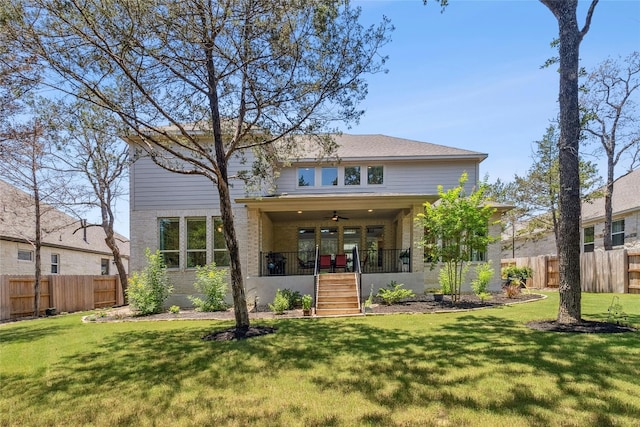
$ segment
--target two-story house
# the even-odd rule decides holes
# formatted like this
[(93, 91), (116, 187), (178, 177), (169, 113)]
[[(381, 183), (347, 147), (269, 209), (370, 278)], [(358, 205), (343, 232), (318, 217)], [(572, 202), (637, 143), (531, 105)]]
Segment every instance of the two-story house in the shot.
[[(438, 200), (437, 187), (442, 184), (445, 189), (457, 186), (462, 172), (468, 172), (468, 191), (479, 181), (479, 163), (486, 158), (486, 154), (450, 147), (380, 135), (344, 135), (336, 136), (338, 162), (319, 161), (313, 156), (299, 158), (281, 169), (275, 181), (275, 189), (258, 195), (247, 195), (241, 181), (236, 181), (232, 189), (233, 210), (241, 254), (248, 303), (253, 303), (257, 297), (262, 304), (272, 301), (277, 289), (290, 289), (307, 295), (316, 292), (316, 271), (322, 276), (338, 272), (357, 273), (360, 281), (360, 299), (366, 298), (372, 285), (375, 291), (393, 280), (418, 293), (423, 293), (426, 287), (437, 286), (437, 271), (430, 271), (424, 260), (423, 250), (419, 244), (425, 230), (413, 219), (422, 211), (424, 202)], [(195, 266), (214, 261), (219, 266), (229, 265), (223, 237), (217, 191), (211, 182), (200, 176), (175, 174), (158, 167), (147, 157), (139, 157), (130, 170), (132, 270), (144, 269), (146, 247), (163, 252), (175, 289), (168, 304), (191, 305), (186, 296), (196, 293), (193, 287)], [(480, 256), (494, 261), (499, 270), (499, 243)], [(230, 177), (246, 166), (238, 158), (230, 166)], [(495, 225), (490, 232), (499, 235), (500, 227)], [(499, 287), (499, 277), (493, 286)]]
[[(71, 275), (117, 275), (111, 251), (105, 242), (105, 231), (100, 227), (82, 227), (82, 222), (48, 205), (42, 205), (41, 210), (41, 223), (42, 241), (41, 256), (42, 274)], [(35, 215), (33, 199), (30, 195), (0, 179), (0, 275), (33, 275), (35, 271), (35, 251), (32, 243), (35, 239)], [(129, 248), (129, 239), (120, 235), (116, 235), (125, 268), (128, 268)]]

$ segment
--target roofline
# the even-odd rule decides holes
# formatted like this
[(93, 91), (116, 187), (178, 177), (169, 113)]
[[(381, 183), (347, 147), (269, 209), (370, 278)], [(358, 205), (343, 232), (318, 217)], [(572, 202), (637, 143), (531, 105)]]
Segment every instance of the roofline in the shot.
[[(390, 161), (424, 160), (464, 160), (469, 159), (473, 160), (477, 159), (481, 162), (487, 158), (489, 154), (481, 153), (473, 154), (438, 155), (414, 156), (377, 156), (341, 157), (331, 156), (327, 159), (336, 159), (336, 161), (371, 161), (384, 160), (385, 162)], [(291, 164), (304, 163), (317, 163), (318, 159), (314, 158), (300, 158), (291, 161)]]
[[(102, 251), (93, 249), (89, 249), (46, 242), (42, 242), (41, 246), (44, 247), (58, 249), (62, 249), (80, 252), (87, 253), (103, 255), (113, 256), (113, 252)], [(4, 235), (0, 235), (0, 241), (7, 241), (12, 242), (23, 243), (31, 245), (30, 241), (24, 238), (20, 238), (9, 236)], [(121, 257), (129, 259), (131, 254), (121, 254)]]

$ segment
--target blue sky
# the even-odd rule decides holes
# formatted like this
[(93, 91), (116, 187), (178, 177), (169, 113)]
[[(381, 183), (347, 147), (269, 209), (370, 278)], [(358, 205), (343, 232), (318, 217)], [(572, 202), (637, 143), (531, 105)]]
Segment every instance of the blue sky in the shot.
[[(358, 125), (343, 131), (358, 134), (378, 133), (488, 153), (490, 157), (481, 164), (481, 175), (488, 174), (490, 183), (497, 179), (512, 180), (514, 173), (524, 174), (531, 163), (532, 143), (541, 139), (549, 122), (557, 116), (558, 76), (556, 68), (540, 69), (545, 61), (557, 53), (549, 44), (558, 34), (557, 21), (548, 9), (537, 0), (488, 1), (484, 0), (452, 0), (443, 14), (438, 4), (432, 1), (425, 7), (420, 0), (361, 0), (354, 3), (362, 8), (364, 21), (374, 23), (383, 15), (389, 17), (396, 28), (392, 35), (392, 42), (383, 50), (389, 57), (387, 74), (376, 75), (369, 79), (369, 94), (363, 105), (366, 113)], [(625, 56), (635, 50), (640, 50), (640, 0), (600, 0), (595, 11), (591, 27), (581, 46), (581, 65), (589, 70), (608, 57)], [(580, 0), (579, 21), (582, 28), (589, 2)]]
[[(558, 76), (555, 68), (541, 69), (541, 65), (556, 53), (549, 44), (558, 34), (557, 21), (550, 11), (537, 0), (451, 0), (450, 6), (441, 14), (439, 5), (432, 1), (425, 7), (420, 0), (360, 0), (353, 3), (362, 8), (362, 22), (372, 24), (387, 16), (395, 27), (391, 42), (382, 51), (389, 56), (387, 73), (369, 77), (369, 94), (362, 106), (367, 112), (358, 125), (343, 131), (356, 134), (381, 134), (452, 146), (486, 153), (490, 155), (481, 165), (481, 176), (488, 174), (490, 183), (497, 179), (512, 180), (514, 173), (524, 174), (530, 166), (532, 143), (542, 137), (548, 124), (557, 114)], [(590, 30), (581, 44), (581, 64), (589, 70), (608, 57), (625, 56), (635, 50), (640, 50), (640, 0), (600, 0), (595, 12)], [(117, 207), (117, 231), (128, 236), (128, 203), (120, 203)], [(579, 21), (582, 27), (589, 2), (580, 0)]]

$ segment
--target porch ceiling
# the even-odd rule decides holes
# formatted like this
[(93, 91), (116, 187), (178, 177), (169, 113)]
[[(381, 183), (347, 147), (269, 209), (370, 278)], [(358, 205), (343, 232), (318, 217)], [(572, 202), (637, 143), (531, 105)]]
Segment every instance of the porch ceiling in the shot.
[[(285, 194), (270, 197), (243, 199), (237, 199), (236, 202), (244, 204), (248, 207), (257, 208), (268, 214), (272, 221), (278, 222), (287, 221), (311, 220), (316, 221), (329, 221), (335, 210), (338, 215), (354, 220), (374, 218), (379, 219), (392, 219), (402, 210), (410, 211), (416, 204), (421, 204), (428, 200), (435, 201), (437, 197), (430, 195), (405, 195), (355, 194), (289, 195)], [(349, 220), (340, 220), (345, 222)]]

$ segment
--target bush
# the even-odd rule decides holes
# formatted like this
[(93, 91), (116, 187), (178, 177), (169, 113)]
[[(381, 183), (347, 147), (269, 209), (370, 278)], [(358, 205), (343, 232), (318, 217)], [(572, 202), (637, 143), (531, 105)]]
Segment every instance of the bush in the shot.
[(302, 298), (301, 303), (302, 301), (302, 306), (303, 310), (310, 310), (312, 305), (312, 299), (311, 295), (304, 295)]
[(509, 284), (516, 285), (523, 285), (527, 279), (532, 277), (532, 269), (529, 267), (518, 267), (513, 265), (506, 267), (502, 268), (501, 273), (501, 277), (506, 280)]
[(410, 290), (404, 289), (399, 289), (405, 284), (398, 284), (394, 281), (391, 281), (387, 286), (387, 288), (381, 288), (378, 292), (376, 296), (382, 299), (387, 305), (391, 305), (405, 298), (409, 298), (415, 296), (414, 292)]
[(228, 306), (225, 299), (228, 289), (228, 285), (226, 280), (227, 274), (226, 270), (217, 268), (214, 262), (202, 267), (196, 267), (196, 281), (193, 286), (201, 293), (205, 295), (204, 299), (193, 296), (189, 296), (189, 300), (193, 303), (196, 311), (208, 312), (221, 311), (226, 310)]
[(168, 278), (165, 265), (160, 250), (153, 253), (147, 248), (145, 254), (147, 261), (147, 266), (141, 273), (135, 272), (129, 280), (127, 291), (127, 296), (129, 303), (133, 309), (138, 311), (143, 315), (158, 313), (162, 312), (164, 303), (174, 289)]
[(268, 305), (271, 310), (276, 314), (283, 314), (285, 310), (289, 310), (289, 300), (285, 294), (279, 289), (278, 289), (275, 296), (273, 303)]
[(503, 288), (507, 297), (510, 298), (514, 298), (519, 294), (521, 293), (521, 285), (519, 284), (508, 284), (503, 287)]
[(486, 262), (478, 265), (476, 269), (477, 278), (471, 281), (471, 286), (475, 294), (483, 300), (485, 300), (481, 297), (481, 294), (487, 294), (487, 288), (494, 275), (494, 270), (492, 267), (490, 262)]
[(302, 301), (300, 292), (288, 289), (284, 289), (280, 291), (283, 296), (287, 299), (288, 303), (287, 310), (292, 310), (301, 307)]

